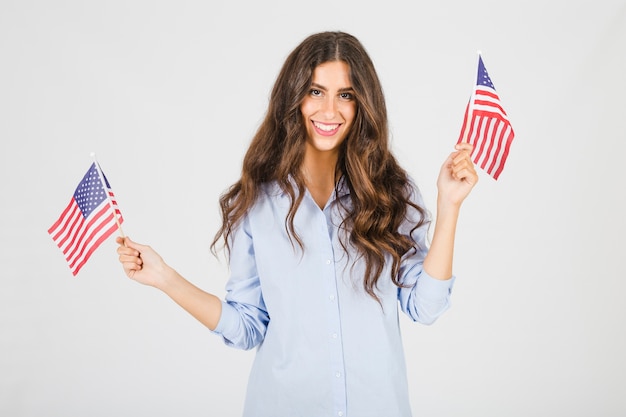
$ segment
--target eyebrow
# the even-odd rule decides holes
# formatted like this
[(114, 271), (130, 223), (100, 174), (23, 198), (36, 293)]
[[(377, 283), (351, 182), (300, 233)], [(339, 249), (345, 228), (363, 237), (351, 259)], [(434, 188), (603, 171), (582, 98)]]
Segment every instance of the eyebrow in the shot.
[[(314, 87), (325, 91), (329, 90), (327, 88), (321, 85), (316, 83), (312, 83), (310, 87)], [(354, 92), (354, 91), (353, 87), (346, 87), (338, 90), (338, 92), (342, 93), (343, 92)]]

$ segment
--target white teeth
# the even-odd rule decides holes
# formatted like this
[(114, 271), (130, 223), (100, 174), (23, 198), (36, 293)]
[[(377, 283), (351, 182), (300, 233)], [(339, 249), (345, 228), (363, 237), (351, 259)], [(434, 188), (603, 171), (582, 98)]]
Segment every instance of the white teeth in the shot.
[(329, 132), (330, 131), (337, 129), (337, 127), (340, 125), (338, 124), (329, 125), (325, 124), (321, 124), (317, 122), (313, 122), (316, 127), (321, 130)]

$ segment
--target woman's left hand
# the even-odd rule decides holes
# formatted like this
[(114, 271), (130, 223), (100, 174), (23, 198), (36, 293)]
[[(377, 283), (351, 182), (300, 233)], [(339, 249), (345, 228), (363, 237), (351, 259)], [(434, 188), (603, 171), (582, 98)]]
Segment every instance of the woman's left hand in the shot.
[(442, 166), (438, 177), (437, 184), (439, 194), (438, 198), (440, 204), (449, 204), (459, 207), (464, 200), (478, 181), (478, 176), (470, 156), (474, 145), (464, 143), (458, 143), (455, 147), (456, 151), (450, 154)]

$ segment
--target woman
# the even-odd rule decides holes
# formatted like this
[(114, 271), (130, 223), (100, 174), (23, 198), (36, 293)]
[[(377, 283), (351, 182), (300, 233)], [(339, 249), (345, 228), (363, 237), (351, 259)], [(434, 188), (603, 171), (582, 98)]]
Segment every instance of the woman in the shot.
[(470, 159), (471, 144), (459, 144), (443, 164), (438, 179), (437, 220), (429, 248), (425, 243), (430, 221), (418, 190), (389, 150), (386, 108), (382, 89), (371, 59), (356, 37), (340, 32), (322, 32), (306, 38), (287, 58), (272, 91), (266, 116), (244, 158), (241, 178), (220, 197), (223, 220), (212, 247), (223, 241), (230, 260), (231, 275), (224, 301), (194, 286), (166, 264), (152, 248), (118, 237), (120, 260), (128, 277), (160, 289), (233, 347), (248, 349), (258, 347), (248, 386), (244, 416), (407, 416), (411, 415), (398, 314), (399, 309), (415, 321), (430, 324), (448, 308), (453, 281), (452, 264), (455, 230), (461, 204), (479, 178)]

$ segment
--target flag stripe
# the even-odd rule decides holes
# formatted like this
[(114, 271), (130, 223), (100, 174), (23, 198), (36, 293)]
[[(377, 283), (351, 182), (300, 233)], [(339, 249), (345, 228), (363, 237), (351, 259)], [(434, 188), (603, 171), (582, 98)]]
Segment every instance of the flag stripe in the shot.
[[(93, 219), (85, 230), (81, 237), (80, 242), (73, 253), (67, 258), (71, 268), (73, 268), (77, 261), (84, 257), (86, 253), (90, 253), (90, 247), (93, 247), (92, 242), (98, 242), (98, 236), (102, 234), (102, 230), (109, 224), (115, 226), (117, 225), (113, 222), (113, 213), (102, 213), (98, 217), (98, 219)], [(102, 217), (102, 221), (98, 222), (96, 221)], [(105, 218), (102, 214), (107, 214)]]
[[(60, 226), (62, 222), (66, 219), (68, 212), (72, 209), (73, 205), (73, 201), (71, 200), (64, 211), (62, 213), (57, 221), (48, 229), (48, 233), (52, 235), (56, 229)], [(54, 238), (56, 241), (56, 236)]]
[(502, 151), (500, 155), (500, 159), (497, 164), (497, 170), (493, 174), (493, 176), (496, 180), (499, 177), (504, 167), (504, 164), (508, 156), (511, 144), (513, 140), (514, 136), (512, 129), (508, 125), (506, 132), (506, 139), (504, 142), (504, 146)]
[(96, 211), (94, 216), (88, 219), (86, 219), (81, 223), (80, 234), (77, 234), (71, 244), (72, 245), (66, 249), (72, 249), (69, 254), (65, 252), (68, 260), (72, 259), (72, 260), (81, 255), (86, 245), (88, 245), (93, 235), (92, 231), (95, 229), (95, 231), (99, 230), (105, 222), (113, 219), (112, 215), (110, 220), (108, 215), (109, 214), (110, 208), (104, 205), (100, 210)]
[(53, 240), (57, 241), (57, 245), (61, 248), (64, 244), (67, 239), (71, 234), (73, 229), (82, 216), (81, 213), (73, 198), (68, 206), (69, 210), (67, 210), (57, 222), (58, 226), (58, 232), (53, 238)]
[(73, 275), (76, 275), (80, 269), (81, 269), (91, 256), (92, 254), (100, 245), (103, 242), (112, 234), (117, 230), (117, 224), (112, 224), (94, 243), (94, 244), (88, 247), (88, 251), (85, 254), (80, 263), (76, 264), (72, 270)]
[(76, 207), (72, 212), (72, 218), (68, 219), (68, 223), (62, 240), (57, 244), (61, 248), (64, 255), (67, 253), (68, 247), (75, 239), (75, 235), (79, 232), (82, 227), (84, 223), (84, 218), (80, 210), (77, 205)]

